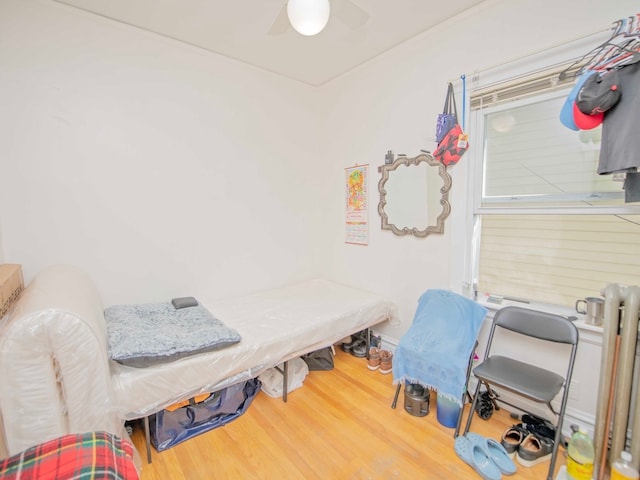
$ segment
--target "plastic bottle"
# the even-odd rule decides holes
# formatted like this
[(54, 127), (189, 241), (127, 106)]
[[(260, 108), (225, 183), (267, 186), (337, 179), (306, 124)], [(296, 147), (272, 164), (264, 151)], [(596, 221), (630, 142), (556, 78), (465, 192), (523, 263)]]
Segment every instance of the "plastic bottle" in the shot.
[(612, 465), (611, 476), (611, 480), (638, 480), (640, 476), (639, 472), (632, 465), (632, 455), (628, 452), (622, 451), (619, 459), (615, 461)]
[(593, 475), (595, 454), (592, 440), (583, 428), (579, 428), (572, 436), (568, 445), (567, 452), (567, 477), (572, 480), (591, 480)]

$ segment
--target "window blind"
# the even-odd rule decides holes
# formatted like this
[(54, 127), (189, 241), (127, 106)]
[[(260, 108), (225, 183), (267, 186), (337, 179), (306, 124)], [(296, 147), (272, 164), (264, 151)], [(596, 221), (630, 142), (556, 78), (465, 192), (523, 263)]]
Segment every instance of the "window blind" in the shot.
[(578, 68), (568, 68), (572, 63), (567, 63), (535, 73), (528, 74), (505, 81), (479, 88), (470, 92), (470, 106), (471, 110), (490, 107), (557, 90), (568, 88), (574, 84)]
[(569, 306), (573, 306), (576, 300), (591, 295), (599, 295), (602, 288), (608, 283), (619, 283), (625, 285), (637, 285), (640, 281), (640, 256), (637, 249), (640, 244), (640, 215), (615, 216), (611, 215), (487, 215), (482, 218), (480, 249), (480, 275), (478, 281), (478, 291), (531, 299), (547, 303)]

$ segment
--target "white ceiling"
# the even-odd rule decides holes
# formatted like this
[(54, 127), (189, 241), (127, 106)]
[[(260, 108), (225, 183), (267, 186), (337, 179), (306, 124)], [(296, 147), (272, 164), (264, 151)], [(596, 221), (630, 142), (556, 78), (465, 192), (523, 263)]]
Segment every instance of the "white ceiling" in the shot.
[[(409, 39), (483, 1), (479, 0), (331, 0), (332, 12), (327, 27), (318, 35), (311, 37), (302, 36), (289, 27), (278, 36), (269, 32), (286, 4), (286, 0), (54, 0), (67, 5), (197, 46), (205, 49), (314, 86), (319, 86)], [(353, 12), (353, 5), (345, 5), (348, 1), (370, 14), (368, 20), (360, 28), (350, 28), (340, 10), (348, 7)]]

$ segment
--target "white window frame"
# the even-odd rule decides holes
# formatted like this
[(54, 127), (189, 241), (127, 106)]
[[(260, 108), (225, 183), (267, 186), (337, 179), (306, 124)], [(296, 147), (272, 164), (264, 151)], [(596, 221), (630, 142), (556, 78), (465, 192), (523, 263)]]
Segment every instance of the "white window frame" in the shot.
[[(508, 297), (501, 298), (501, 303), (495, 304), (477, 296), (476, 288), (479, 269), (480, 238), (482, 217), (486, 215), (591, 215), (640, 214), (640, 204), (609, 205), (559, 206), (543, 202), (535, 206), (517, 206), (518, 201), (527, 199), (514, 199), (514, 206), (496, 206), (482, 205), (483, 182), (484, 176), (485, 115), (541, 101), (568, 93), (570, 89), (565, 89), (507, 102), (489, 108), (472, 110), (468, 116), (472, 140), (470, 145), (468, 162), (470, 162), (469, 175), (469, 186), (468, 224), (473, 225), (469, 240), (470, 256), (464, 283), (468, 293), (473, 295), (476, 300), (493, 309), (508, 305), (522, 305), (522, 300), (527, 300), (526, 306), (569, 316), (575, 315), (576, 311), (565, 306), (541, 303), (531, 299), (512, 299)], [(547, 196), (545, 200), (554, 201), (553, 196)], [(621, 182), (621, 196), (623, 195)], [(603, 197), (610, 196), (604, 193)]]

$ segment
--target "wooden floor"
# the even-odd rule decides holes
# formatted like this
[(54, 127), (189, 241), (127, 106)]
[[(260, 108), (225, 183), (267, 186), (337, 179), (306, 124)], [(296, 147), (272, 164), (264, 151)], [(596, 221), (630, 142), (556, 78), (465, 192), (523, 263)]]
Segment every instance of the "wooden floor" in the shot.
[[(310, 372), (303, 387), (290, 393), (287, 404), (260, 392), (246, 413), (226, 426), (208, 432), (160, 453), (152, 449), (152, 464), (146, 464), (143, 430), (135, 426), (132, 438), (143, 459), (142, 480), (259, 479), (473, 479), (480, 477), (454, 453), (453, 430), (438, 423), (436, 416), (435, 398), (431, 398), (431, 412), (425, 417), (410, 416), (404, 409), (402, 392), (396, 409), (390, 409), (395, 390), (391, 376), (368, 370), (366, 361), (337, 350), (334, 370)], [(471, 430), (498, 440), (505, 428), (517, 422), (501, 409), (487, 421), (475, 416)], [(529, 468), (518, 465), (517, 474), (502, 478), (540, 480), (546, 478), (549, 461)], [(565, 463), (565, 450), (560, 448), (556, 470)]]

